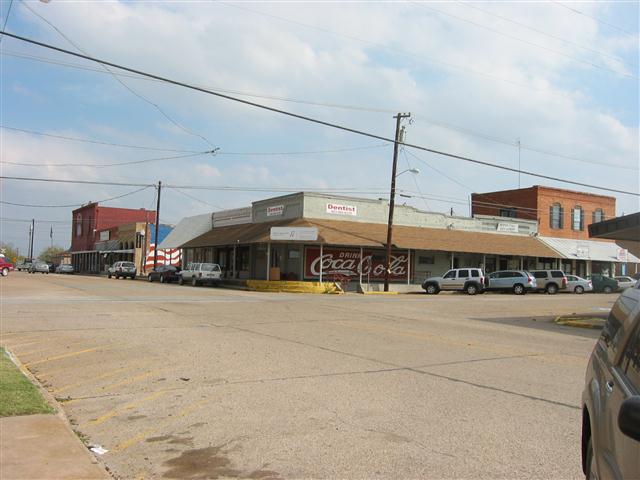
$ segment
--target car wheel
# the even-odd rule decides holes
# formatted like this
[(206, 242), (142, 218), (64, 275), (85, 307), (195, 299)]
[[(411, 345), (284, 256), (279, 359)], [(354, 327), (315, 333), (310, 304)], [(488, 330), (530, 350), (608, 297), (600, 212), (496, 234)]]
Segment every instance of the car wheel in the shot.
[(8, 276), (9, 272), (8, 268), (3, 268), (2, 271), (2, 276)]
[(574, 288), (574, 293), (577, 294), (583, 294), (584, 292), (584, 288), (581, 286), (579, 285)]
[(184, 284), (184, 280), (182, 276), (180, 276), (178, 280), (179, 285), (183, 285)]
[(546, 292), (551, 295), (553, 295), (557, 293), (558, 289), (558, 287), (554, 284), (549, 284), (546, 289)]
[(112, 277), (111, 273), (108, 273), (108, 279), (111, 279)]
[(613, 290), (611, 286), (605, 286), (603, 289), (603, 291), (604, 293), (609, 294), (613, 292)]
[(425, 290), (427, 294), (435, 294), (439, 293), (439, 291), (438, 287), (434, 284), (430, 284), (426, 286)]
[(165, 279), (164, 276), (161, 275), (159, 279), (160, 283), (165, 283)]
[(478, 292), (478, 288), (477, 285), (473, 284), (468, 284), (465, 289), (466, 293), (469, 295), (474, 295)]
[(150, 284), (153, 280), (151, 275), (148, 275), (148, 282), (150, 282)]
[(586, 480), (597, 480), (598, 476), (597, 476), (595, 456), (593, 450), (592, 438), (590, 436), (587, 444), (586, 461), (586, 474), (585, 476)]
[(135, 280), (136, 276), (137, 275), (134, 275), (130, 277), (132, 280)]
[(192, 277), (192, 281), (191, 282), (192, 286), (195, 286), (193, 287), (197, 286), (197, 281), (195, 277)]
[(520, 284), (516, 284), (513, 288), (513, 293), (517, 295), (521, 295), (525, 294), (525, 290), (524, 286)]

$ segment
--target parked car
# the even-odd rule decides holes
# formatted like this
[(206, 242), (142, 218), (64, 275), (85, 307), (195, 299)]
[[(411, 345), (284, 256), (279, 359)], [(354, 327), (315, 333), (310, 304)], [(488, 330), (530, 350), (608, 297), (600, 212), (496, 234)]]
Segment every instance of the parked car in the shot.
[(30, 273), (44, 273), (48, 274), (49, 272), (49, 266), (47, 263), (41, 262), (36, 262), (31, 264), (28, 271)]
[(640, 479), (640, 378), (640, 289), (636, 287), (624, 291), (619, 297), (613, 307), (592, 353), (587, 368), (582, 399), (582, 467), (587, 479)]
[(210, 263), (192, 263), (187, 265), (187, 268), (180, 272), (178, 281), (180, 285), (189, 282), (194, 286), (205, 284), (210, 284), (215, 285), (219, 283), (221, 278), (221, 269), (218, 264)]
[(549, 294), (555, 294), (560, 290), (566, 289), (567, 285), (567, 278), (563, 272), (559, 270), (531, 270), (531, 274), (535, 277), (537, 285), (537, 289), (544, 291)]
[(423, 282), (422, 287), (428, 294), (438, 294), (441, 290), (458, 291), (464, 291), (470, 295), (474, 295), (478, 293), (482, 293), (484, 289), (484, 274), (480, 268), (461, 268), (447, 271), (442, 277), (429, 277)]
[(176, 281), (180, 280), (180, 267), (177, 267), (169, 265), (161, 265), (156, 269), (149, 272), (147, 277), (149, 282), (158, 281), (161, 283)]
[(593, 291), (593, 286), (591, 280), (586, 279), (573, 275), (566, 275), (567, 279), (567, 291), (577, 294), (581, 294), (585, 292), (589, 292)]
[(0, 274), (3, 276), (7, 276), (10, 272), (14, 270), (14, 264), (10, 262), (4, 256), (0, 256)]
[(626, 276), (615, 276), (617, 277), (613, 277), (618, 281), (619, 288), (624, 290), (625, 289), (634, 287), (636, 284), (636, 279), (635, 281), (632, 277)]
[(135, 279), (137, 271), (134, 263), (129, 261), (120, 261), (113, 264), (108, 270), (107, 275), (110, 279), (113, 275), (116, 279), (128, 277), (132, 279)]
[(600, 274), (594, 274), (587, 277), (592, 281), (594, 292), (601, 292), (609, 294), (610, 293), (617, 292), (619, 289), (618, 281), (611, 277)]
[(510, 291), (518, 295), (522, 295), (529, 291), (535, 290), (537, 287), (536, 279), (527, 271), (519, 270), (507, 270), (503, 271), (497, 271), (487, 275), (485, 279), (484, 286), (485, 290), (492, 291)]
[(15, 269), (19, 271), (28, 271), (32, 264), (32, 262), (28, 261), (22, 261), (24, 262), (18, 263), (15, 267)]
[(74, 269), (73, 265), (69, 264), (61, 264), (56, 267), (56, 271), (54, 272), (61, 274), (72, 274), (74, 273)]

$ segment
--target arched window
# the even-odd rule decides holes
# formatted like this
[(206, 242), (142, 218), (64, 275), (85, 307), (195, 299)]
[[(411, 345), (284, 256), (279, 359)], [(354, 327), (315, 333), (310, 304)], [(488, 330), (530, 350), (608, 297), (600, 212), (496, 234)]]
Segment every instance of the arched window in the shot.
[(563, 229), (563, 215), (564, 217), (563, 207), (559, 203), (555, 203), (550, 206), (550, 228), (555, 229)]
[(79, 212), (76, 217), (76, 236), (78, 237), (82, 236), (82, 216)]
[(601, 209), (597, 209), (593, 212), (592, 219), (592, 223), (597, 223), (605, 220), (605, 216), (603, 210)]
[(581, 206), (577, 205), (572, 210), (572, 229), (575, 231), (582, 231), (584, 228), (584, 212)]

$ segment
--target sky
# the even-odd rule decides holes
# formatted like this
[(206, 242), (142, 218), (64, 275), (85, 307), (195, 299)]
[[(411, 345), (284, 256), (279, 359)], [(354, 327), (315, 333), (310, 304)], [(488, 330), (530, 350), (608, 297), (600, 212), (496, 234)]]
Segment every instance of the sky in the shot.
[[(639, 2), (294, 2), (14, 1), (1, 0), (1, 13), (8, 32), (253, 102), (392, 138), (397, 112), (411, 112), (411, 120), (404, 122), (406, 143), (526, 171), (624, 191), (639, 192)], [(4, 176), (141, 184), (126, 186), (0, 180), (0, 239), (27, 253), (29, 222), (35, 218), (35, 254), (52, 244), (69, 248), (73, 207), (95, 200), (114, 207), (155, 208), (155, 188), (143, 186), (159, 182), (181, 188), (162, 188), (161, 223), (176, 223), (185, 216), (248, 205), (254, 201), (293, 191), (316, 190), (370, 198), (388, 198), (393, 150), (392, 144), (126, 73), (4, 36), (0, 44), (0, 170)], [(640, 211), (638, 196), (614, 194), (481, 166), (438, 154), (404, 147), (398, 157), (398, 171), (419, 168), (420, 174), (405, 172), (397, 178), (398, 201), (421, 209), (469, 215), (469, 193), (542, 185), (615, 195), (618, 214)], [(232, 190), (203, 190), (196, 187), (228, 187)]]

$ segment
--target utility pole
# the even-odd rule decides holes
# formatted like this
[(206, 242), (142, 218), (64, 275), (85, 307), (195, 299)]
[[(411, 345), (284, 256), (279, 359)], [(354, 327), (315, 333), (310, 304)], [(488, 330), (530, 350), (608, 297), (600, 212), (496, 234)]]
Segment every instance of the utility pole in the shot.
[(33, 253), (34, 235), (35, 223), (35, 219), (32, 219), (32, 222), (30, 230), (30, 239), (29, 254), (29, 258), (31, 262), (33, 259)]
[(410, 117), (410, 113), (399, 113), (392, 118), (396, 118), (396, 127), (394, 145), (393, 159), (391, 181), (391, 186), (389, 206), (389, 211), (386, 248), (386, 258), (384, 288), (385, 292), (389, 291), (389, 286), (391, 263), (391, 254), (393, 227), (393, 220), (395, 200), (395, 191), (398, 149), (400, 140), (401, 124), (402, 119)]
[(520, 139), (517, 140), (518, 156), (518, 188), (521, 188), (521, 144)]
[(157, 203), (156, 210), (155, 233), (155, 237), (154, 260), (154, 270), (158, 269), (157, 268), (157, 261), (158, 247), (159, 241), (158, 243), (159, 227), (160, 210), (161, 190), (162, 185), (160, 180), (157, 187)]

